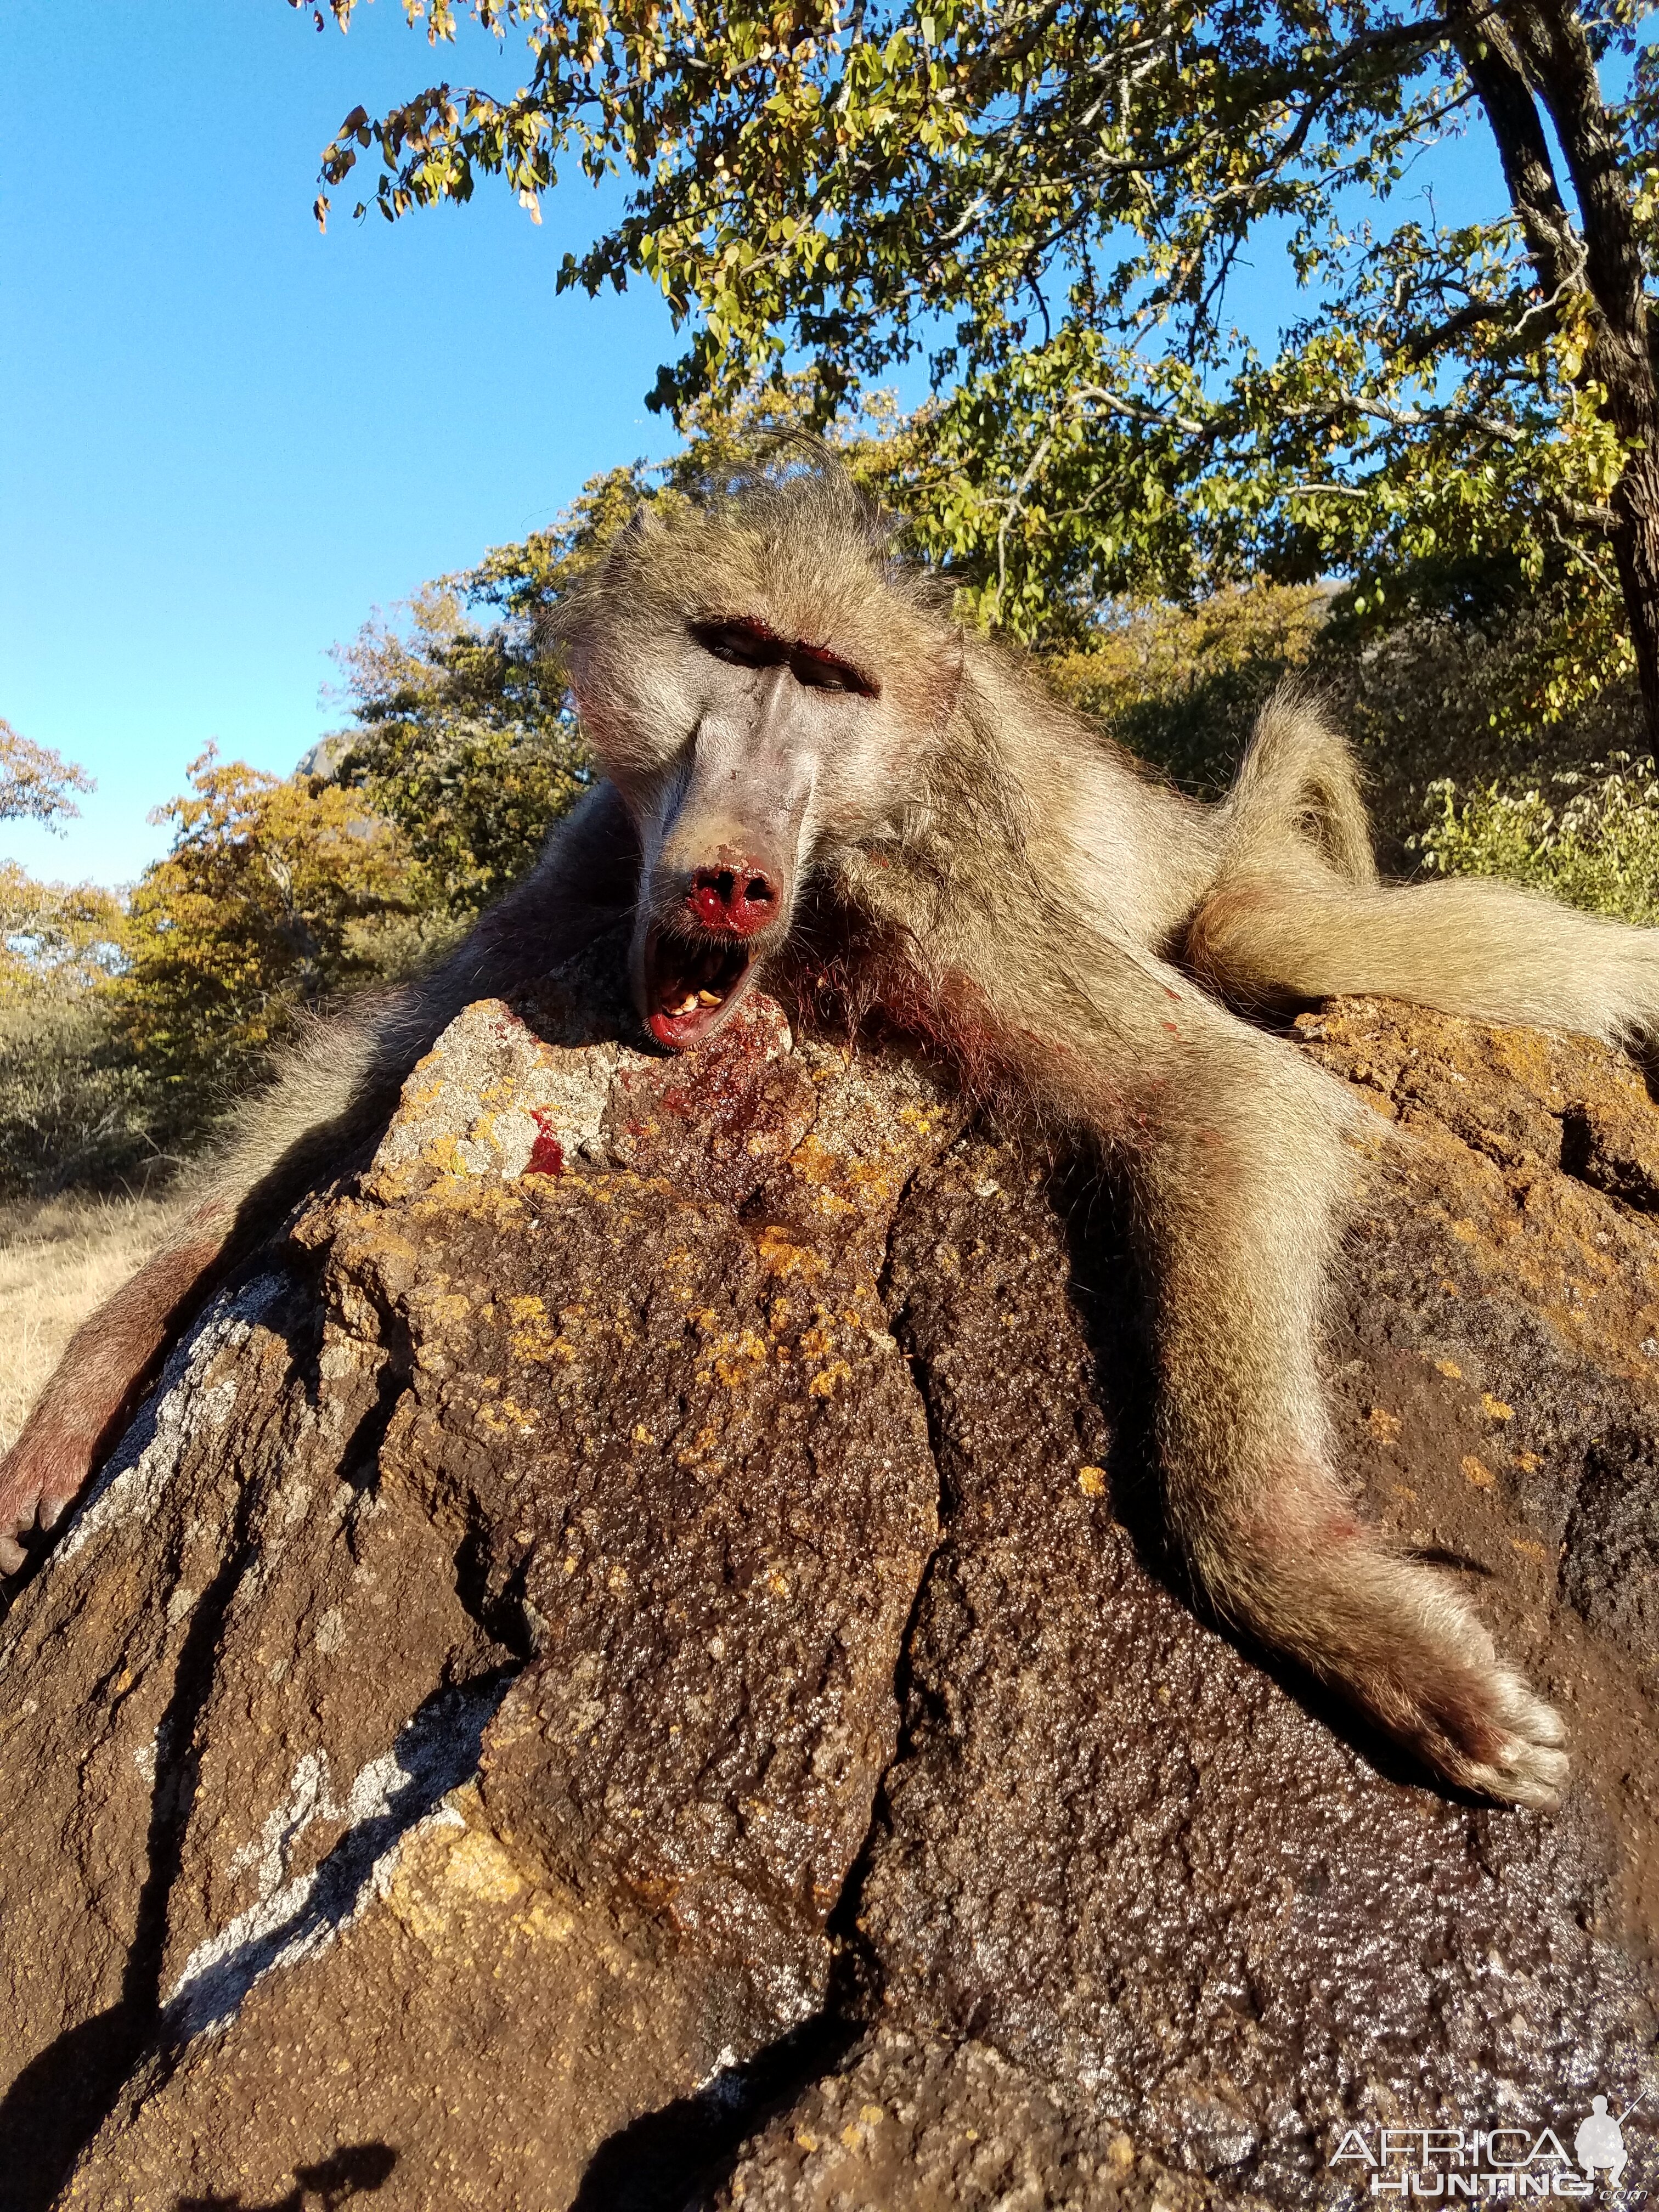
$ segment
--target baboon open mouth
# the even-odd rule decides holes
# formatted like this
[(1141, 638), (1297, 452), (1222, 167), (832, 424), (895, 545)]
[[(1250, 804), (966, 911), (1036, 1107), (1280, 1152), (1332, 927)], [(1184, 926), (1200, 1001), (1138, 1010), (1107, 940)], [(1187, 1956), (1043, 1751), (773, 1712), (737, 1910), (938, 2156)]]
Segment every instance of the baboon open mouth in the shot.
[(643, 966), (646, 1024), (659, 1042), (675, 1051), (695, 1045), (721, 1018), (746, 984), (756, 957), (754, 944), (731, 936), (714, 935), (694, 940), (651, 928), (647, 938)]

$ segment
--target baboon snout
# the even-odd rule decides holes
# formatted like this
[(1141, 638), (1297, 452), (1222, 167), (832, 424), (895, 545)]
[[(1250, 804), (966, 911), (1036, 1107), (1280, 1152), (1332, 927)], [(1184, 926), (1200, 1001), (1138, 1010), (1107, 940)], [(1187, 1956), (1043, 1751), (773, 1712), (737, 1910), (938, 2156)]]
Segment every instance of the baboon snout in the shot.
[(648, 1028), (659, 1042), (677, 1052), (702, 1042), (716, 1030), (744, 994), (764, 949), (787, 929), (791, 878), (775, 860), (758, 860), (749, 844), (705, 830), (665, 854), (650, 878), (650, 895), (642, 905), (635, 936), (635, 983), (637, 1000)]
[(751, 860), (735, 862), (721, 861), (692, 869), (685, 902), (699, 922), (707, 928), (751, 937), (776, 921), (782, 908), (782, 890), (777, 875)]

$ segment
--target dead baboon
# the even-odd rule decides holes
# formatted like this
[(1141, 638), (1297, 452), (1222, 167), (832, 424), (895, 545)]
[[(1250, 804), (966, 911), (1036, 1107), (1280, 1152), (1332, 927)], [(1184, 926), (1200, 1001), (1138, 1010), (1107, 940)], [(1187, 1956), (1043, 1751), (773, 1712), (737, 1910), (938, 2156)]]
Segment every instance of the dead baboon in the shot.
[(1333, 1461), (1315, 1352), (1323, 1289), (1371, 1118), (1340, 1083), (1239, 1013), (1355, 991), (1396, 995), (1460, 1013), (1642, 1042), (1659, 1025), (1659, 934), (1621, 927), (1491, 883), (1380, 885), (1351, 757), (1306, 706), (1283, 696), (1267, 707), (1231, 794), (1206, 807), (1161, 784), (1051, 697), (1024, 659), (959, 628), (938, 580), (895, 558), (889, 531), (832, 468), (756, 481), (668, 522), (638, 520), (555, 617), (602, 781), (554, 834), (540, 863), (434, 977), (319, 1030), (246, 1116), (191, 1227), (79, 1332), (0, 1473), (0, 1565), (20, 1568), (23, 1532), (52, 1524), (76, 1493), (194, 1307), (311, 1182), (364, 1156), (414, 1060), (470, 999), (517, 995), (562, 968), (603, 923), (631, 929), (633, 989), (644, 1026), (668, 1050), (694, 1049), (719, 1027), (757, 975), (798, 1004), (830, 979), (861, 1007), (948, 1048), (969, 1081), (1023, 1095), (1045, 1122), (1089, 1139), (1121, 1167), (1145, 1270), (1159, 1382), (1158, 1437), (1170, 1527), (1218, 1613), (1340, 1692), (1445, 1778), (1498, 1797), (1551, 1806), (1566, 1774), (1559, 1720), (1507, 1666), (1455, 1586), (1358, 1522)]

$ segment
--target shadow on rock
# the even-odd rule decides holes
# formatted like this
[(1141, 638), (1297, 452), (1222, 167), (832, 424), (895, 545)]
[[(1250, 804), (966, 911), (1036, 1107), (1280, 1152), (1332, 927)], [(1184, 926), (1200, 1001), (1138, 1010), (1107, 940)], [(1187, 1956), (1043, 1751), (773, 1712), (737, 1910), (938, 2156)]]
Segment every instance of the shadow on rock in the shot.
[(222, 2195), (216, 2191), (176, 2199), (175, 2212), (309, 2212), (313, 2204), (331, 2212), (357, 2197), (378, 2192), (388, 2180), (398, 2162), (398, 2153), (384, 2142), (369, 2142), (344, 2146), (325, 2160), (296, 2168), (295, 2187), (279, 2199), (251, 2205), (239, 2194)]
[(129, 2008), (116, 2006), (60, 2036), (18, 2073), (0, 2103), (0, 2144), (4, 2146), (7, 2172), (0, 2186), (0, 2204), (6, 2212), (46, 2212), (74, 2157), (102, 2120), (113, 2092), (131, 2064), (137, 2038)]
[(806, 2023), (761, 2051), (747, 2063), (726, 2067), (694, 2095), (679, 2099), (640, 2117), (612, 2135), (592, 2157), (569, 2212), (675, 2212), (693, 2201), (700, 2202), (726, 2180), (744, 2141), (803, 2091), (821, 2073), (835, 2069), (864, 2032), (856, 2025), (827, 2015)]

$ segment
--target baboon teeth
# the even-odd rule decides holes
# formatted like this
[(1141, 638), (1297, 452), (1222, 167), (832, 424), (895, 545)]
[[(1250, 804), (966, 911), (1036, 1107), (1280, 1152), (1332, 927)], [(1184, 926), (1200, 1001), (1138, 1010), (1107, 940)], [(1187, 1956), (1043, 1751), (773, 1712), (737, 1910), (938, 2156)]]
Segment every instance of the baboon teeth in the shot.
[(645, 964), (647, 1024), (659, 1042), (680, 1050), (699, 1041), (712, 1027), (746, 983), (754, 959), (753, 947), (735, 938), (720, 936), (701, 941), (653, 930), (647, 941)]

